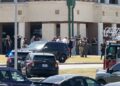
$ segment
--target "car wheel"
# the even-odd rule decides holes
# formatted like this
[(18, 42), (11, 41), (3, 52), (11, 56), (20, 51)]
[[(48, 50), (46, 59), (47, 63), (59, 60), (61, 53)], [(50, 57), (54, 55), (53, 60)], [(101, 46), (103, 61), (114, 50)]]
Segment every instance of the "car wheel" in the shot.
[(59, 62), (62, 63), (64, 63), (66, 60), (66, 56), (67, 55), (63, 54), (59, 57)]
[(97, 81), (104, 85), (107, 83), (103, 80), (99, 80)]

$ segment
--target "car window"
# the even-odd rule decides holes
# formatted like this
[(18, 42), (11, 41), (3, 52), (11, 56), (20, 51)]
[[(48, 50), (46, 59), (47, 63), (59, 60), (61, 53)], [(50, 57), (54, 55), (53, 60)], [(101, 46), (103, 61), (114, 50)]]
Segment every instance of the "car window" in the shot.
[(120, 63), (115, 65), (109, 70), (112, 70), (113, 72), (120, 71)]
[(54, 56), (47, 56), (39, 55), (35, 55), (33, 59), (35, 60), (39, 60), (43, 61), (44, 60), (51, 61), (55, 61), (55, 60)]
[(86, 82), (88, 85), (89, 86), (101, 86), (99, 83), (92, 79), (88, 78), (87, 77)]
[(55, 43), (49, 43), (49, 42), (45, 45), (45, 49), (50, 50), (54, 50), (58, 49), (58, 45)]
[(10, 75), (9, 71), (7, 71), (1, 70), (0, 73), (0, 80), (2, 81), (6, 81), (11, 79), (10, 76)]
[(18, 73), (14, 71), (12, 71), (11, 74), (12, 80), (15, 81), (25, 81), (25, 78)]
[(77, 78), (73, 78), (75, 79), (73, 80), (75, 85), (72, 86), (85, 86), (84, 83), (84, 82), (82, 78), (83, 77), (75, 77)]
[(26, 60), (31, 60), (29, 53), (26, 58)]

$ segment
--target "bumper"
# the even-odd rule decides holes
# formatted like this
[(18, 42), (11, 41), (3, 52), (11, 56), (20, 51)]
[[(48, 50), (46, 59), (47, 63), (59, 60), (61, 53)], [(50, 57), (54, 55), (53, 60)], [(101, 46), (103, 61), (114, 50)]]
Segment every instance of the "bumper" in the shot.
[(32, 75), (36, 75), (45, 76), (54, 75), (58, 74), (58, 70), (59, 72), (58, 68), (52, 69), (47, 69), (49, 68), (46, 69), (34, 68), (33, 67), (30, 71), (30, 72)]

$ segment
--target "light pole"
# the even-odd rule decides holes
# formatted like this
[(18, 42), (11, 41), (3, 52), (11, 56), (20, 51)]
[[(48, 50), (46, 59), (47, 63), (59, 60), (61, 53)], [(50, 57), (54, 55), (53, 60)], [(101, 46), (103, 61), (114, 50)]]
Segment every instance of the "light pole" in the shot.
[(71, 35), (74, 36), (74, 10), (75, 4), (75, 0), (67, 0), (68, 12), (68, 37), (71, 38)]
[(15, 39), (14, 44), (15, 48), (14, 46), (15, 49), (15, 53), (14, 62), (14, 68), (17, 69), (17, 31), (18, 33), (17, 26), (17, 17), (18, 13), (17, 8), (17, 2), (18, 4), (17, 0), (14, 0), (14, 13), (15, 11), (14, 15), (15, 13), (14, 18), (14, 34), (15, 32), (14, 37), (14, 41)]

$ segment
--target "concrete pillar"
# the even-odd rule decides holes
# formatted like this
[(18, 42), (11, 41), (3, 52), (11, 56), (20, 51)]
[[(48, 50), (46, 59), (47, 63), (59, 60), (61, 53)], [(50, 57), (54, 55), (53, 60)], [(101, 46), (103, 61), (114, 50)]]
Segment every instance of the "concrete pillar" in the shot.
[(21, 48), (23, 45), (23, 40), (25, 36), (25, 22), (19, 22), (18, 27), (18, 34), (21, 38)]
[(62, 23), (64, 24), (60, 24), (60, 32), (61, 30), (60, 34), (61, 32), (61, 38), (68, 37), (68, 24), (66, 23)]
[(21, 22), (23, 23), (19, 22), (18, 27), (18, 35), (22, 36), (24, 39), (25, 35), (25, 23)]
[(108, 4), (109, 4), (110, 0), (105, 0), (105, 3)]
[(101, 53), (100, 49), (101, 45), (100, 47), (101, 43), (103, 43), (103, 23), (98, 23), (98, 52), (99, 56)]
[(79, 35), (77, 33), (77, 23), (75, 23), (74, 26), (74, 36), (75, 36)]
[[(0, 53), (2, 53), (2, 34), (0, 34)], [(2, 24), (0, 24), (0, 33), (2, 33)]]
[(86, 37), (86, 24), (80, 24), (80, 31), (81, 37)]
[(112, 24), (113, 31), (112, 34), (113, 32), (112, 37), (114, 37), (113, 40), (117, 34), (116, 35), (117, 31), (116, 33), (117, 25), (118, 24)]
[(52, 40), (53, 38), (54, 36), (55, 38), (55, 31), (56, 25), (54, 24), (42, 24), (42, 39), (45, 40)]
[(98, 0), (98, 3), (101, 3), (101, 0)]
[(118, 0), (118, 4), (120, 5), (120, 0)]

